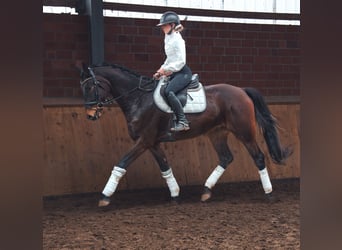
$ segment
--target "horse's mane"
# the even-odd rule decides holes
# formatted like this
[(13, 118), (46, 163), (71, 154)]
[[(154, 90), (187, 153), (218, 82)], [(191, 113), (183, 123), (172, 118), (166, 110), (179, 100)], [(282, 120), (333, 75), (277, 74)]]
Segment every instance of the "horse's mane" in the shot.
[(117, 68), (123, 71), (133, 75), (139, 78), (142, 77), (146, 79), (151, 79), (151, 77), (144, 76), (135, 71), (132, 70), (125, 67), (121, 65), (105, 62), (100, 65), (95, 65), (92, 67), (108, 67)]

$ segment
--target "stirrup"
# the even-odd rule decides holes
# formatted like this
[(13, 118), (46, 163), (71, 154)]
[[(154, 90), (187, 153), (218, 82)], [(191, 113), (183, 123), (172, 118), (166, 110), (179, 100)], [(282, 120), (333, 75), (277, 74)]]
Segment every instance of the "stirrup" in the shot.
[(190, 129), (189, 124), (184, 122), (179, 122), (174, 126), (176, 127), (171, 128), (171, 131), (176, 131), (174, 132), (182, 131), (186, 131)]

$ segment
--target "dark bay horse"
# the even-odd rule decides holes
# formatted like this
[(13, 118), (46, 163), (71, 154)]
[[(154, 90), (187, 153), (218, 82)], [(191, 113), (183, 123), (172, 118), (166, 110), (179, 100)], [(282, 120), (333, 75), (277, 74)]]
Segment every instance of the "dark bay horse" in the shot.
[(130, 137), (135, 141), (135, 145), (114, 167), (107, 183), (102, 193), (102, 197), (99, 202), (99, 206), (107, 206), (110, 202), (110, 197), (115, 191), (120, 180), (125, 173), (128, 166), (145, 151), (149, 149), (159, 166), (162, 176), (166, 181), (172, 198), (177, 199), (179, 195), (179, 187), (160, 144), (164, 142), (188, 139), (204, 134), (208, 136), (219, 158), (218, 164), (205, 182), (204, 189), (201, 200), (205, 201), (210, 198), (212, 189), (229, 164), (233, 161), (233, 156), (227, 143), (228, 133), (233, 133), (244, 145), (257, 166), (263, 188), (267, 197), (272, 197), (272, 185), (265, 165), (264, 154), (259, 147), (256, 140), (257, 127), (260, 127), (267, 145), (272, 160), (277, 164), (284, 164), (286, 159), (292, 152), (291, 148), (281, 146), (276, 127), (276, 122), (262, 96), (255, 88), (241, 88), (227, 84), (216, 84), (205, 87), (207, 106), (205, 112), (187, 114), (191, 129), (187, 131), (175, 132), (170, 133), (170, 126), (173, 115), (159, 110), (154, 103), (153, 94), (157, 81), (139, 74), (121, 66), (104, 64), (100, 66), (88, 67), (84, 65), (81, 71), (81, 87), (84, 95), (86, 112), (89, 119), (96, 120), (102, 115), (102, 106), (114, 101), (118, 104), (125, 116)]

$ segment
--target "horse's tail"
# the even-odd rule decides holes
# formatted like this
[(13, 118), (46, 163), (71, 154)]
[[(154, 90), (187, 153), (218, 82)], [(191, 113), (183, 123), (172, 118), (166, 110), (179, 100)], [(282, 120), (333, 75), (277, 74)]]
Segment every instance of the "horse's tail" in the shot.
[(290, 147), (283, 148), (280, 143), (276, 126), (276, 120), (273, 116), (268, 107), (263, 97), (256, 89), (252, 88), (244, 88), (244, 90), (254, 103), (255, 113), (256, 119), (258, 124), (261, 128), (264, 137), (271, 157), (276, 164), (284, 164), (286, 159), (291, 155), (293, 151)]

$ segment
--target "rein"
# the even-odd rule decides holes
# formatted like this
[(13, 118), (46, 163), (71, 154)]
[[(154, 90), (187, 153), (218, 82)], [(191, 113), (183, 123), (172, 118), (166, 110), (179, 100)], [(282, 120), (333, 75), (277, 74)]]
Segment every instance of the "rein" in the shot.
[[(150, 92), (154, 90), (156, 88), (157, 82), (153, 79), (147, 78), (149, 77), (140, 76), (138, 86), (135, 87), (125, 93), (122, 94), (116, 97), (114, 97), (108, 100), (102, 101), (99, 100), (98, 89), (100, 82), (96, 77), (92, 69), (93, 68), (88, 67), (89, 73), (90, 71), (91, 76), (80, 82), (81, 86), (85, 84), (88, 80), (92, 79), (95, 87), (95, 96), (96, 100), (94, 101), (89, 102), (85, 103), (85, 106), (91, 105), (95, 105), (95, 104), (100, 108), (105, 105), (124, 97), (128, 96), (135, 91), (138, 90), (146, 92)], [(144, 78), (151, 79), (146, 83), (148, 84), (142, 85), (142, 83)], [(154, 83), (153, 87), (151, 88), (144, 88), (144, 86), (146, 86), (150, 84), (150, 83)]]

